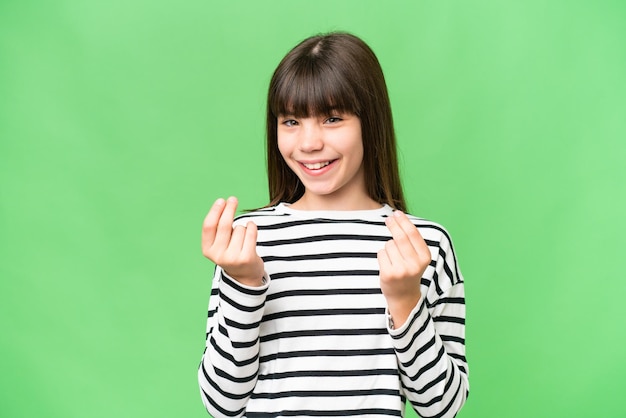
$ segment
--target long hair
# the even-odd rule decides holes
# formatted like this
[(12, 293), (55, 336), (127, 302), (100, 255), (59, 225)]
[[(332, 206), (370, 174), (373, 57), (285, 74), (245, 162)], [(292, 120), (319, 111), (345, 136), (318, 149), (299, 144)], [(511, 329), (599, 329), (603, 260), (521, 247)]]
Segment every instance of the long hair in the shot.
[(363, 159), (365, 180), (368, 196), (381, 204), (385, 203), (396, 209), (407, 211), (399, 174), (395, 135), (388, 92), (381, 67), (373, 51), (358, 37), (341, 31), (307, 38), (296, 46), (285, 56), (276, 69), (270, 82), (267, 105), (266, 138), (267, 165), (270, 206), (280, 202), (293, 203), (304, 195), (304, 187), (298, 178), (285, 162), (278, 148), (277, 137), (277, 119), (279, 115), (292, 115), (299, 118), (312, 116), (327, 115), (334, 110), (353, 114), (360, 118), (364, 153)]

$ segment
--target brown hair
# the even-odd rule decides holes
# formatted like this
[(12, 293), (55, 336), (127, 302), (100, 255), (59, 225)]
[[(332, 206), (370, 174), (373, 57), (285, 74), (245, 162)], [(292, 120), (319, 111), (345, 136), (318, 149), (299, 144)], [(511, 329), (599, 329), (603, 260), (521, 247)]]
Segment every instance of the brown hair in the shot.
[(290, 114), (296, 117), (304, 117), (330, 114), (332, 110), (354, 114), (360, 119), (364, 152), (363, 162), (367, 193), (375, 201), (388, 204), (395, 209), (407, 211), (400, 180), (396, 150), (396, 143), (390, 103), (382, 69), (373, 51), (358, 37), (341, 31), (307, 38), (296, 46), (285, 56), (276, 69), (270, 82), (267, 105), (267, 163), (270, 206), (281, 202), (294, 203), (304, 194), (304, 187), (293, 171), (289, 168), (279, 151), (277, 141), (277, 116)]

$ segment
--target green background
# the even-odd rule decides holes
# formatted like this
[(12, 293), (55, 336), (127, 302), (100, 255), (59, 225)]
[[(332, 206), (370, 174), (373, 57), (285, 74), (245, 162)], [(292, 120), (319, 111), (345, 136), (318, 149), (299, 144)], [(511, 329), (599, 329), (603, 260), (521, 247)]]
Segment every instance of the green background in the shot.
[(0, 0), (0, 410), (1, 417), (205, 417), (195, 376), (203, 346), (212, 264), (200, 255), (200, 226), (214, 199), (236, 194), (246, 209), (267, 203), (263, 148), (264, 102), (268, 80), (281, 57), (300, 40), (315, 33), (338, 29), (350, 31), (364, 38), (378, 54), (388, 82), (399, 141), (404, 182), (412, 213), (443, 223), (452, 234), (467, 286), (467, 352), (470, 365), (471, 395), (459, 417), (626, 417), (622, 394), (626, 369), (626, 286), (623, 274), (626, 199), (624, 190), (626, 150), (626, 6), (623, 1), (271, 1), (162, 1)]

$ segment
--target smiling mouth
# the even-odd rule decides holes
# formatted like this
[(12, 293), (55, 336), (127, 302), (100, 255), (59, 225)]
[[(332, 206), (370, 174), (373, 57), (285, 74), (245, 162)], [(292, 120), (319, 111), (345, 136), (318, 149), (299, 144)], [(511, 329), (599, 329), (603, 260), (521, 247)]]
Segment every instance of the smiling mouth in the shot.
[(334, 161), (328, 161), (324, 162), (321, 162), (309, 164), (305, 163), (302, 163), (303, 166), (310, 170), (318, 170), (323, 168), (327, 166), (333, 162)]

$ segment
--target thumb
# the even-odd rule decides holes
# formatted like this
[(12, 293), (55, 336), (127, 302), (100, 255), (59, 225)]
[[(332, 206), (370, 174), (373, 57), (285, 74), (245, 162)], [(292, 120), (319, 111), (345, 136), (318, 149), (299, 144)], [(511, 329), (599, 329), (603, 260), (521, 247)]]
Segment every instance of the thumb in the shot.
[(243, 245), (242, 250), (244, 254), (248, 254), (252, 253), (256, 254), (256, 244), (257, 240), (258, 230), (257, 226), (250, 220), (246, 225), (246, 231)]

